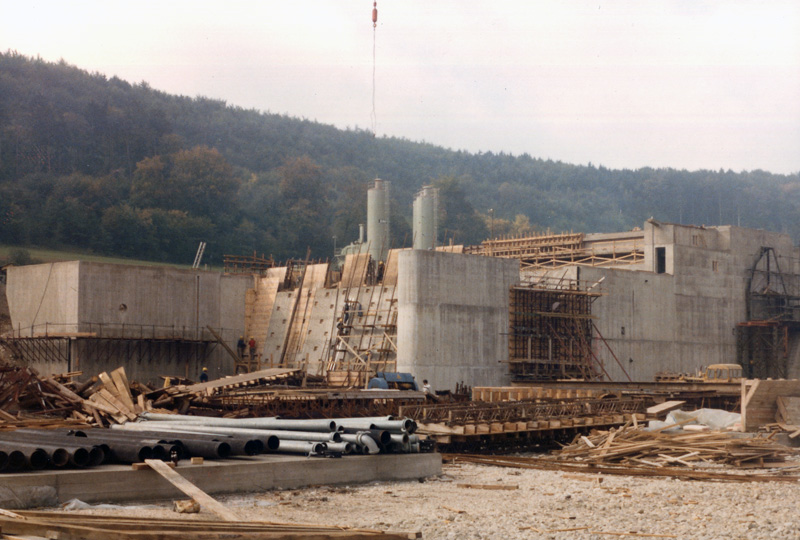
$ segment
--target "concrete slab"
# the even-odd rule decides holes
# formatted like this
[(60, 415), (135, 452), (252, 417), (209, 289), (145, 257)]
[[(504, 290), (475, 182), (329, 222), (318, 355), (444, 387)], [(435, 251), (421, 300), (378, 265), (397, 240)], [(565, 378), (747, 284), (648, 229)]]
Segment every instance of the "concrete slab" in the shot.
[[(176, 471), (210, 495), (221, 494), (259, 492), (274, 489), (289, 489), (315, 485), (350, 484), (377, 481), (410, 480), (441, 474), (442, 459), (439, 453), (385, 454), (371, 456), (348, 456), (341, 458), (326, 458), (279, 455), (265, 455), (208, 461), (201, 465), (192, 465), (188, 462), (180, 462)], [(55, 506), (76, 498), (88, 503), (101, 503), (169, 500), (187, 497), (155, 472), (149, 469), (135, 471), (130, 466), (110, 465), (92, 469), (26, 472), (0, 475), (0, 508), (15, 509)]]

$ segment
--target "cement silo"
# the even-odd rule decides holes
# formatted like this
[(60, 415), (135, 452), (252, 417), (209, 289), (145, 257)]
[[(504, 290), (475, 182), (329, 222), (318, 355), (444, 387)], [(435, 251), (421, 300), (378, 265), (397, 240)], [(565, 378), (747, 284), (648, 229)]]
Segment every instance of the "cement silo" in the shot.
[(417, 249), (430, 250), (435, 248), (438, 231), (438, 189), (431, 186), (425, 186), (416, 195), (413, 205), (413, 248)]
[(390, 182), (379, 179), (375, 179), (374, 187), (369, 189), (367, 195), (367, 240), (369, 247), (369, 253), (374, 261), (385, 261), (388, 254), (389, 244), (389, 229), (390, 203), (389, 194)]

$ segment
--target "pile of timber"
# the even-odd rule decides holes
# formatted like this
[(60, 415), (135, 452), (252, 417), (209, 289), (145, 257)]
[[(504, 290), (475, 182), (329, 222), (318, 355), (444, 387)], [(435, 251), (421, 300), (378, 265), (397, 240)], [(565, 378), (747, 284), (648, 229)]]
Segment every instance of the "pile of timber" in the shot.
[(150, 518), (130, 516), (89, 515), (60, 512), (30, 511), (11, 512), (0, 509), (0, 539), (23, 537), (33, 539), (57, 538), (63, 540), (105, 540), (109, 538), (147, 540), (183, 540), (202, 539), (206, 540), (239, 539), (260, 539), (333, 540), (342, 539), (399, 540), (419, 537), (418, 533), (396, 533), (326, 525), (312, 525), (250, 521), (206, 520)]
[(683, 432), (663, 432), (665, 428), (649, 431), (627, 424), (621, 428), (593, 432), (587, 436), (577, 436), (573, 443), (554, 453), (557, 459), (593, 464), (621, 464), (654, 467), (679, 466), (692, 468), (714, 464), (722, 464), (744, 468), (780, 466), (788, 456), (798, 456), (798, 450), (781, 445), (767, 438), (757, 437), (741, 438), (724, 431)]
[(111, 422), (120, 422), (135, 418), (138, 413), (146, 410), (143, 399), (136, 404), (123, 367), (109, 374), (103, 373), (79, 385), (71, 380), (82, 372), (75, 372), (57, 376), (42, 377), (34, 369), (23, 367), (0, 367), (0, 429), (20, 427), (42, 427), (97, 424), (106, 425)]

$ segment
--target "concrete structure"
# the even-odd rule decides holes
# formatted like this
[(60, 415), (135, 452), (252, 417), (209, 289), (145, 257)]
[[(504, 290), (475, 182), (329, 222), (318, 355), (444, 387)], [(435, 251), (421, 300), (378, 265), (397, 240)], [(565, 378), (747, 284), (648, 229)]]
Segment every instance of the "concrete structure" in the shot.
[[(623, 233), (625, 242), (635, 242), (644, 256), (634, 264), (583, 265), (567, 264), (551, 270), (533, 269), (525, 271), (525, 275), (541, 275), (592, 282), (602, 281), (601, 290), (605, 295), (595, 301), (592, 310), (597, 328), (595, 350), (614, 380), (627, 380), (625, 372), (634, 380), (650, 380), (660, 371), (691, 372), (713, 363), (735, 363), (737, 359), (737, 324), (747, 322), (748, 282), (764, 246), (774, 249), (781, 263), (780, 268), (785, 275), (798, 277), (798, 252), (789, 235), (730, 226), (700, 227), (671, 224), (648, 220), (642, 230)], [(797, 340), (792, 338), (790, 345), (790, 376), (797, 376), (800, 365)], [(599, 340), (601, 335), (611, 350)], [(612, 357), (612, 350), (622, 366)], [(595, 239), (599, 235), (586, 235)]]
[(508, 356), (509, 288), (519, 280), (519, 261), (432, 251), (412, 250), (399, 253), (398, 292), (398, 348), (397, 371), (414, 373), (418, 380), (428, 379), (435, 389), (453, 389), (457, 383), (482, 386), (505, 385), (508, 381), (508, 369), (504, 361)]
[[(329, 485), (417, 479), (441, 474), (441, 455), (434, 453), (415, 454), (385, 454), (369, 456), (347, 456), (340, 459), (309, 458), (304, 456), (268, 455), (209, 461), (197, 466), (180, 461), (177, 471), (183, 476), (208, 494), (245, 493), (261, 492), (273, 489), (290, 489), (316, 485)], [(23, 473), (3, 474), (3, 483), (0, 487), (0, 508), (15, 509), (58, 506), (76, 498), (87, 503), (104, 503), (182, 499), (186, 496), (153, 470), (132, 470), (130, 466), (109, 465), (93, 469), (32, 471)]]
[[(142, 381), (157, 381), (159, 375), (181, 375), (195, 377), (206, 360), (212, 376), (231, 373), (232, 360), (221, 347), (214, 349), (210, 358), (167, 353), (176, 348), (198, 351), (196, 345), (216, 341), (205, 328), (211, 325), (233, 349), (244, 328), (245, 294), (253, 285), (253, 276), (161, 267), (115, 265), (105, 263), (72, 261), (8, 268), (7, 297), (15, 334), (22, 337), (53, 335), (72, 339), (66, 361), (32, 366), (44, 373), (58, 373), (81, 369), (90, 374), (115, 368), (124, 363), (129, 377)], [(124, 342), (131, 358), (120, 358), (108, 353), (100, 356), (88, 354), (93, 337), (118, 346)], [(142, 345), (145, 340), (150, 350)]]
[(434, 249), (436, 246), (438, 231), (438, 212), (439, 206), (438, 193), (438, 189), (432, 186), (424, 186), (421, 191), (417, 193), (413, 203), (413, 249)]
[(374, 186), (367, 191), (367, 241), (369, 253), (373, 261), (385, 261), (387, 257), (389, 248), (390, 212), (390, 182), (376, 178)]
[[(348, 255), (338, 282), (331, 283), (327, 264), (295, 269), (289, 278), (286, 268), (274, 268), (261, 278), (184, 270), (72, 262), (8, 268), (8, 298), (12, 321), (23, 335), (92, 332), (103, 338), (135, 341), (137, 337), (210, 342), (201, 330), (207, 325), (220, 329), (232, 348), (240, 334), (256, 335), (262, 361), (307, 369), (313, 375), (382, 369), (412, 372), (419, 380), (428, 378), (436, 389), (452, 389), (458, 383), (483, 386), (508, 384), (510, 286), (545, 275), (557, 282), (602, 283), (592, 309), (595, 324), (593, 348), (613, 380), (651, 380), (660, 371), (693, 372), (703, 366), (755, 358), (752, 349), (743, 352), (742, 340), (748, 329), (766, 327), (775, 338), (771, 354), (781, 356), (766, 376), (800, 376), (800, 271), (798, 251), (788, 235), (736, 227), (696, 227), (647, 221), (641, 229), (621, 233), (545, 235), (531, 239), (504, 239), (479, 247), (483, 256), (432, 250), (391, 250), (382, 281), (377, 281), (367, 253)], [(201, 365), (185, 356), (180, 363), (162, 358), (151, 364), (122, 357), (108, 358), (105, 364), (86, 364), (84, 352), (74, 347), (67, 361), (34, 366), (46, 373), (83, 369), (87, 374), (124, 365), (131, 378), (146, 381), (163, 374), (195, 376)], [(213, 376), (232, 373), (232, 362), (219, 347), (210, 366)], [(760, 314), (767, 308), (781, 309), (779, 324)]]

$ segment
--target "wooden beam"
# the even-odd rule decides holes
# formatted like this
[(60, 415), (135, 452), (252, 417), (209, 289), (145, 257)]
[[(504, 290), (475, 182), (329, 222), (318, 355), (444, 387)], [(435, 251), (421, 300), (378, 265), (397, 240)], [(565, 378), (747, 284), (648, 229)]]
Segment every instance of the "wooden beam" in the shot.
[(190, 497), (225, 521), (229, 521), (233, 522), (242, 521), (240, 517), (235, 513), (207, 494), (171, 468), (164, 462), (160, 460), (150, 459), (144, 461), (154, 470), (178, 489)]
[(223, 346), (227, 353), (233, 358), (235, 362), (240, 362), (242, 359), (238, 357), (238, 356), (228, 345), (216, 331), (209, 325), (206, 327), (209, 331), (215, 338), (219, 344)]

